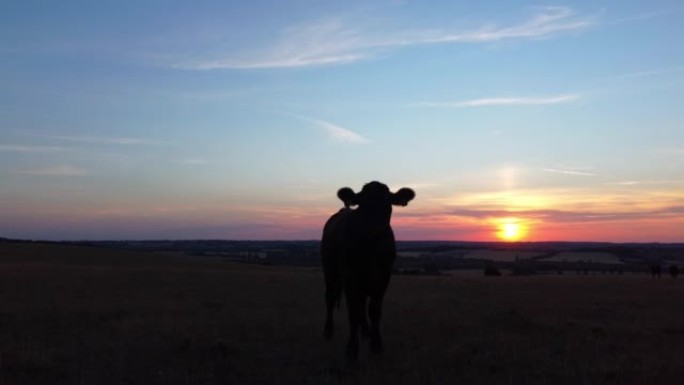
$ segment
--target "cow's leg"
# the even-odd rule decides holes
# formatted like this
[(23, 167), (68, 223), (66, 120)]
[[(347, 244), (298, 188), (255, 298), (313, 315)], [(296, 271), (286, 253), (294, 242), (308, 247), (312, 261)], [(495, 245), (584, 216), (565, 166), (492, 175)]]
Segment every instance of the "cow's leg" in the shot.
[(322, 251), (323, 267), (325, 283), (326, 318), (324, 329), (324, 338), (331, 339), (334, 333), (334, 311), (335, 307), (339, 307), (339, 303), (342, 295), (342, 281), (341, 270), (339, 263), (341, 256), (337, 253), (323, 247)]
[(345, 291), (345, 295), (347, 299), (347, 305), (349, 320), (349, 337), (346, 349), (346, 357), (349, 359), (355, 359), (358, 357), (359, 345), (359, 330), (362, 316), (364, 311), (363, 304), (364, 301), (357, 284), (352, 287), (347, 287)]
[(379, 353), (383, 351), (383, 346), (380, 331), (380, 321), (382, 313), (382, 305), (384, 293), (382, 293), (371, 296), (368, 309), (370, 320), (370, 347), (372, 352)]
[(326, 300), (326, 318), (324, 330), (324, 337), (327, 339), (331, 339), (334, 333), (334, 325), (333, 316), (334, 308), (339, 297), (338, 296), (335, 291), (335, 288), (328, 284), (326, 288), (325, 298)]
[(376, 278), (378, 278), (371, 287), (370, 298), (368, 309), (368, 313), (370, 320), (370, 347), (372, 352), (377, 353), (381, 353), (383, 350), (383, 345), (380, 330), (380, 322), (382, 314), (382, 307), (384, 296), (390, 280), (390, 271), (391, 267), (383, 269), (382, 273)]
[(362, 309), (361, 313), (360, 326), (360, 333), (361, 337), (365, 339), (369, 337), (369, 329), (368, 316), (367, 297), (364, 295), (362, 298), (362, 303), (361, 307)]

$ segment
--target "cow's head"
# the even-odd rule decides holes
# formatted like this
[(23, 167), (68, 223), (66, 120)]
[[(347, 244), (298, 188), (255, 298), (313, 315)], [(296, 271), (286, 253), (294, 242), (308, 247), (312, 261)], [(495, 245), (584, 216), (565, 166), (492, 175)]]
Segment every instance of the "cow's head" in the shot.
[(336, 195), (344, 202), (346, 208), (347, 207), (358, 205), (358, 210), (363, 213), (371, 220), (380, 221), (389, 223), (392, 211), (392, 205), (407, 206), (408, 202), (415, 198), (415, 192), (409, 188), (401, 188), (396, 193), (392, 193), (386, 185), (376, 181), (365, 184), (360, 193), (355, 193), (350, 187), (341, 188)]

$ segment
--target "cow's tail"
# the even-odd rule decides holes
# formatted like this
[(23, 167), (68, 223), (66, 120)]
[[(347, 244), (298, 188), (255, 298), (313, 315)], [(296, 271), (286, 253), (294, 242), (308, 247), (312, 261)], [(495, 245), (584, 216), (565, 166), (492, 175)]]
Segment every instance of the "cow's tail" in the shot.
[(337, 264), (338, 260), (336, 251), (330, 248), (330, 241), (326, 239), (326, 236), (324, 235), (322, 243), (321, 253), (325, 284), (325, 293), (326, 305), (328, 309), (336, 307), (339, 308), (342, 294), (342, 281), (339, 273), (341, 273)]
[(337, 285), (333, 288), (329, 288), (326, 294), (329, 298), (329, 302), (333, 304), (335, 308), (340, 309), (343, 292), (341, 285)]
[(326, 302), (336, 308), (340, 309), (343, 294), (343, 290), (342, 279), (334, 272), (329, 272), (329, 274), (326, 274)]

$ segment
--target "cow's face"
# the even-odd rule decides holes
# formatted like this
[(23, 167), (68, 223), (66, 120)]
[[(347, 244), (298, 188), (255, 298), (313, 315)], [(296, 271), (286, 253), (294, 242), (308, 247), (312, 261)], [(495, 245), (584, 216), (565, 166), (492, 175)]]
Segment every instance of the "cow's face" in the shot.
[(365, 184), (360, 193), (355, 193), (352, 189), (347, 187), (343, 188), (338, 191), (338, 196), (344, 203), (346, 207), (358, 205), (358, 210), (363, 213), (369, 220), (389, 223), (392, 211), (392, 205), (405, 206), (415, 197), (415, 192), (409, 188), (402, 188), (393, 194), (386, 185), (376, 181)]

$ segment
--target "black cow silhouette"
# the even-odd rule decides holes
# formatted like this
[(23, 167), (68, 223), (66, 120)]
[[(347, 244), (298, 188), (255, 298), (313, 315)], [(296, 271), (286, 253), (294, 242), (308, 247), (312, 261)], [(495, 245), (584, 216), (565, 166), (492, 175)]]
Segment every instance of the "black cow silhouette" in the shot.
[(660, 278), (661, 276), (661, 266), (658, 264), (655, 264), (651, 265), (651, 273), (653, 278)]
[(669, 268), (669, 272), (672, 278), (675, 279), (678, 277), (680, 270), (678, 266), (676, 265), (671, 265)]
[[(386, 185), (376, 181), (365, 184), (360, 193), (356, 193), (350, 188), (346, 187), (339, 190), (337, 195), (344, 203), (345, 207), (331, 217), (325, 224), (321, 244), (321, 254), (326, 286), (326, 301), (327, 309), (324, 336), (329, 339), (333, 334), (333, 308), (339, 305), (343, 290), (346, 298), (350, 329), (346, 352), (346, 356), (351, 359), (357, 358), (359, 347), (359, 330), (365, 337), (369, 333), (366, 312), (370, 320), (370, 347), (373, 352), (380, 353), (383, 348), (379, 327), (382, 309), (382, 301), (389, 282), (392, 268), (396, 255), (395, 239), (390, 223), (393, 205), (406, 206), (415, 196), (415, 191), (404, 187), (393, 194)], [(352, 210), (350, 206), (359, 206)]]

